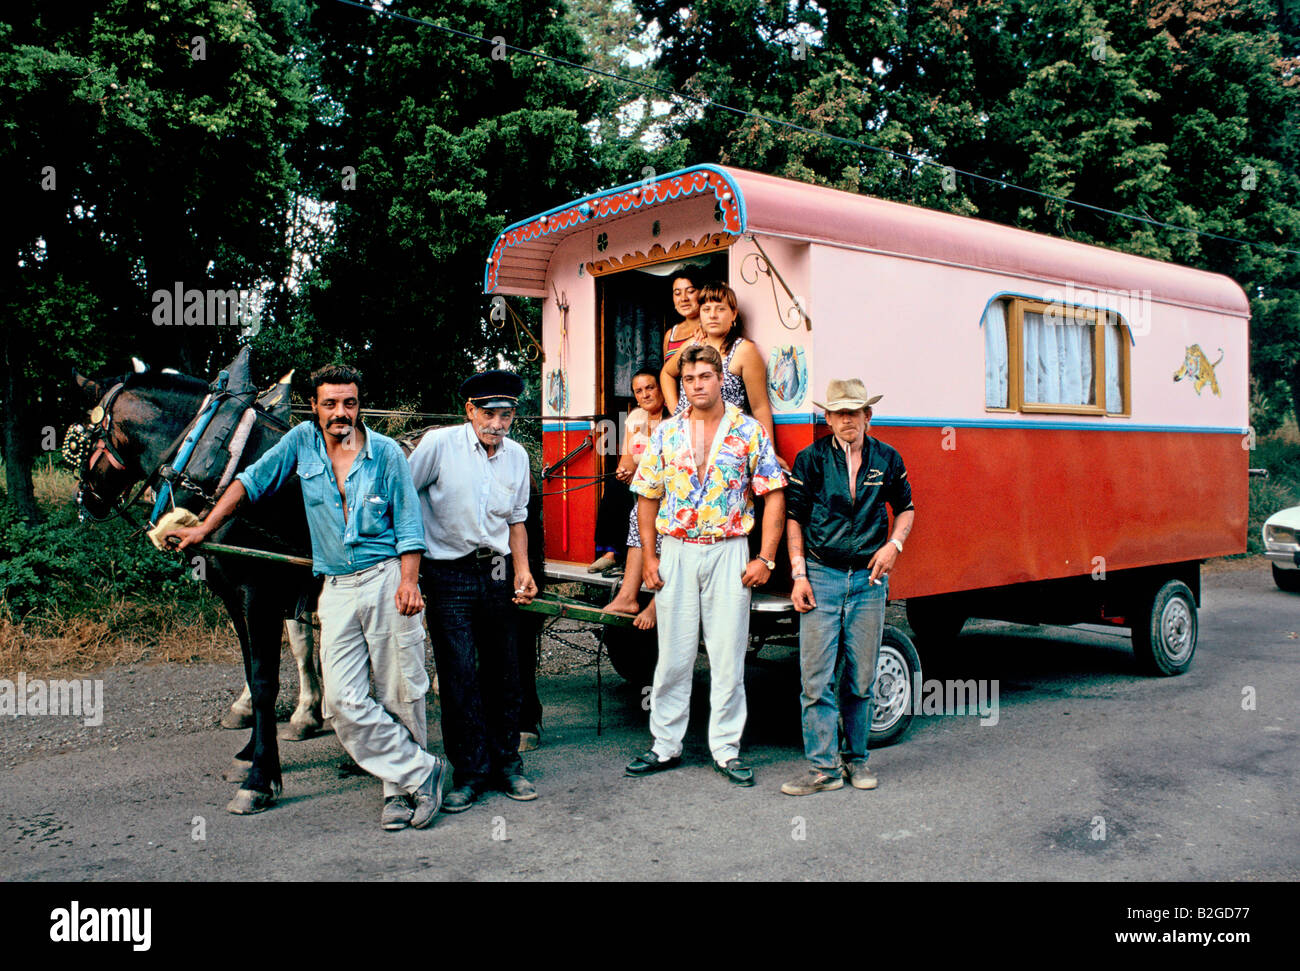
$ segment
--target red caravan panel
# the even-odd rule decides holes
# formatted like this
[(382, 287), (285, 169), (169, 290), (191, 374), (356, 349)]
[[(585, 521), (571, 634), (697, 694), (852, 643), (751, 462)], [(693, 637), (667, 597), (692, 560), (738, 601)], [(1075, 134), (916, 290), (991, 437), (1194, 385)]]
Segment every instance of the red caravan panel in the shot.
[[(580, 455), (563, 466), (563, 474), (557, 474), (543, 483), (543, 521), (545, 529), (545, 554), (547, 558), (573, 562), (588, 563), (595, 559), (594, 533), (599, 492), (596, 486), (587, 486), (599, 472), (596, 449), (588, 448)], [(550, 466), (582, 444), (592, 433), (590, 428), (580, 427), (587, 423), (574, 422), (564, 430), (548, 430), (543, 433), (543, 465)]]
[(873, 435), (899, 449), (908, 466), (918, 521), (891, 582), (891, 596), (905, 598), (1092, 573), (1099, 565), (1108, 571), (1238, 553), (1244, 551), (1248, 512), (1246, 488), (1225, 488), (1225, 482), (1246, 482), (1249, 452), (1243, 448), (1241, 434), (1213, 433), (977, 428), (957, 428), (957, 448), (944, 451), (940, 428), (872, 427)]

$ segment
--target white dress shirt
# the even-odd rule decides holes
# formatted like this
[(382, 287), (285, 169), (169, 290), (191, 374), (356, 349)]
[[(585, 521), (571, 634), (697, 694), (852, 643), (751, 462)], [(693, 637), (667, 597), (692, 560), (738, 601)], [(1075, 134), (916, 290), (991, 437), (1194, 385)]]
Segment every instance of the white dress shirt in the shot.
[(529, 493), (529, 461), (524, 447), (506, 437), (490, 457), (468, 421), (462, 425), (438, 429), (426, 434), (408, 459), (423, 518), (426, 556), (438, 560), (457, 559), (485, 547), (504, 555), (509, 554), (509, 525), (526, 522)]

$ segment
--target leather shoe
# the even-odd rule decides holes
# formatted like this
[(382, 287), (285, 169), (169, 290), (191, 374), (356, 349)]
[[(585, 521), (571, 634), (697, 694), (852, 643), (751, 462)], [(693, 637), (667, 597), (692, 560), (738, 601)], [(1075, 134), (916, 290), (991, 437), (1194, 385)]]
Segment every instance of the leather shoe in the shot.
[(429, 775), (421, 786), (412, 796), (414, 803), (414, 811), (409, 823), (413, 828), (422, 829), (430, 825), (439, 811), (443, 799), (442, 784), (447, 764), (440, 756), (432, 755), (435, 763)]
[(507, 797), (519, 801), (530, 801), (537, 798), (538, 794), (534, 785), (527, 777), (520, 772), (512, 772), (505, 775), (502, 783), (501, 790)]
[(440, 810), (445, 813), (456, 813), (464, 811), (471, 807), (478, 799), (480, 794), (478, 789), (472, 785), (465, 785), (455, 788), (444, 796)]
[(743, 764), (739, 758), (733, 758), (724, 764), (714, 763), (714, 769), (735, 784), (748, 787), (754, 785), (754, 775), (752, 769)]
[(660, 761), (657, 754), (651, 750), (638, 756), (625, 767), (625, 776), (639, 777), (675, 768), (681, 764), (681, 756), (676, 756), (664, 761)]

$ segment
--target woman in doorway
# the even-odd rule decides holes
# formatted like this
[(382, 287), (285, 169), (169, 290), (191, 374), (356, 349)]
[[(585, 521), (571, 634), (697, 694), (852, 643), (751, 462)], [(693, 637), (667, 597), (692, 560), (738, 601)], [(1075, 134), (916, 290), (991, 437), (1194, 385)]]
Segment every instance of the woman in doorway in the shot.
[[(702, 335), (694, 342), (713, 346), (722, 355), (724, 364), (722, 399), (750, 414), (761, 424), (771, 440), (775, 443), (774, 425), (768, 392), (766, 366), (754, 343), (743, 337), (735, 292), (727, 284), (716, 282), (707, 284), (698, 291)], [(685, 411), (686, 402), (680, 388), (678, 355), (666, 360), (661, 376), (664, 395), (673, 414)]]
[[(702, 336), (700, 325), (700, 307), (698, 299), (699, 284), (697, 279), (690, 270), (674, 275), (672, 282), (672, 299), (674, 310), (683, 318), (667, 329), (664, 336), (663, 353), (665, 362), (674, 356), (677, 350)], [(675, 402), (669, 402), (669, 412), (675, 407)]]
[[(643, 368), (634, 376), (632, 385), (639, 407), (631, 412), (627, 421), (627, 444), (615, 474), (617, 479), (624, 487), (631, 482), (638, 464), (652, 433), (667, 415), (658, 374), (651, 368)], [(628, 552), (623, 581), (615, 598), (605, 609), (612, 612), (635, 615), (634, 625), (642, 629), (653, 627), (655, 622), (655, 610), (653, 598), (647, 608), (641, 610), (638, 599), (642, 576), (642, 557), (639, 534), (636, 525), (636, 508), (634, 503), (628, 518)]]

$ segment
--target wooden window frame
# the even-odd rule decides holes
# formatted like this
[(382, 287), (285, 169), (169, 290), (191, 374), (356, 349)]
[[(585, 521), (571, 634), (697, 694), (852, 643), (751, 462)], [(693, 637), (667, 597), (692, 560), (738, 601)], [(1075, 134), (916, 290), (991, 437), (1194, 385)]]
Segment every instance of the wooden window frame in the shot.
[[(1131, 399), (1130, 356), (1127, 340), (1128, 326), (1121, 315), (1111, 310), (1061, 305), (1023, 297), (1007, 296), (1006, 314), (1008, 363), (1008, 403), (1006, 407), (986, 407), (986, 412), (1081, 415), (1120, 418), (1131, 416)], [(1089, 321), (1093, 324), (1093, 397), (1096, 405), (1072, 405), (1024, 401), (1024, 313), (1049, 313)], [(1122, 411), (1112, 412), (1106, 410), (1105, 327), (1113, 325), (1119, 327), (1119, 374)]]

